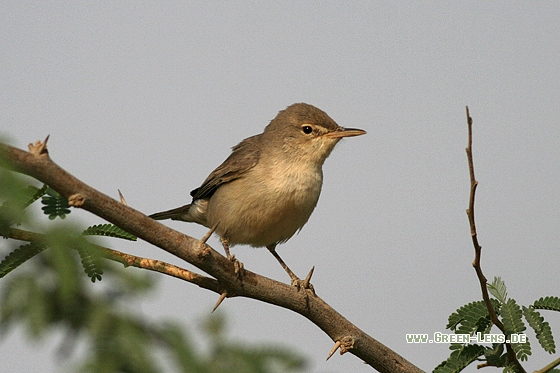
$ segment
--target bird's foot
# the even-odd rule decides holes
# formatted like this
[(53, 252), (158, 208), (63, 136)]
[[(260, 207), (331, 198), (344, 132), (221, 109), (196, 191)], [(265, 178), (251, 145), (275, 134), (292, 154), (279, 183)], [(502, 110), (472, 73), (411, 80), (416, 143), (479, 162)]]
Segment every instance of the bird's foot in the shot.
[(229, 260), (233, 263), (234, 267), (234, 271), (237, 277), (237, 280), (241, 281), (243, 279), (245, 272), (244, 266), (242, 262), (240, 262), (236, 257), (235, 259), (235, 255), (228, 255), (228, 260)]
[[(235, 257), (235, 255), (230, 254), (229, 246), (229, 242), (228, 239), (222, 237), (221, 240), (227, 259), (233, 263), (234, 265), (234, 271), (238, 280), (240, 281), (243, 279), (245, 272), (243, 264), (238, 260)], [(216, 224), (213, 228), (213, 229), (217, 228), (218, 224)]]

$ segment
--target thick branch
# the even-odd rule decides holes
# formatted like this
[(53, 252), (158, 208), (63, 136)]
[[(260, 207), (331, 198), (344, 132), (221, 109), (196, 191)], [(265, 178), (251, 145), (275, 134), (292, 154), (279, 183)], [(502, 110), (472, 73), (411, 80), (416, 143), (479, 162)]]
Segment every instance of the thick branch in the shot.
[[(468, 144), (466, 150), (468, 161), (470, 180), (470, 187), (469, 206), (466, 212), (468, 217), (473, 245), (475, 252), (475, 257), (472, 264), (478, 277), (482, 293), (482, 296), (488, 310), (491, 322), (498, 327), (503, 334), (507, 336), (504, 325), (498, 318), (494, 308), (490, 300), (489, 293), (487, 287), (487, 280), (482, 271), (481, 264), (481, 254), (482, 248), (478, 241), (474, 212), (475, 196), (478, 181), (476, 181), (474, 170), (474, 164), (472, 152), (472, 125), (473, 121), (470, 115), (468, 107), (466, 107), (466, 111), (468, 128)], [(520, 372), (526, 372), (519, 362), (510, 343), (506, 343), (506, 348), (508, 352), (508, 360), (516, 364)]]
[(358, 328), (333, 309), (319, 297), (265, 277), (246, 270), (242, 283), (237, 281), (232, 263), (224, 257), (202, 242), (165, 226), (141, 213), (101, 193), (85, 184), (55, 164), (49, 157), (45, 147), (38, 143), (27, 152), (0, 143), (0, 157), (6, 158), (12, 164), (12, 169), (35, 178), (48, 185), (68, 199), (74, 207), (80, 207), (112, 223), (146, 241), (190, 263), (218, 280), (221, 286), (225, 288), (229, 297), (240, 296), (255, 299), (289, 309), (304, 316), (324, 331), (334, 341), (342, 341), (341, 352), (350, 352), (366, 362), (377, 370), (384, 373), (409, 372), (421, 372), (421, 370)]

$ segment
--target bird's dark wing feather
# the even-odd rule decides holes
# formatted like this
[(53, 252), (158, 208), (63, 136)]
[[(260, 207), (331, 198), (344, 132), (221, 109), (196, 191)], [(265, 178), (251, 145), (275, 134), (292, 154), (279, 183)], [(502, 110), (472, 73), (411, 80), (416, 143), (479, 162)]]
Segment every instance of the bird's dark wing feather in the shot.
[(231, 149), (232, 153), (225, 161), (210, 174), (200, 187), (195, 189), (190, 193), (194, 200), (211, 197), (216, 190), (223, 184), (227, 183), (239, 178), (258, 163), (261, 151), (260, 144), (261, 134), (247, 138)]

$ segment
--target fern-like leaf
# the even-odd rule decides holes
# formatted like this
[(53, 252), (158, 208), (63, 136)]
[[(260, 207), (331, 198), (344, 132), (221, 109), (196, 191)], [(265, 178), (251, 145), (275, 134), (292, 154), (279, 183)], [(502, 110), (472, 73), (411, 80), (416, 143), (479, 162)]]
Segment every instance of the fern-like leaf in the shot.
[(48, 187), (44, 186), (40, 189), (31, 185), (24, 186), (12, 191), (12, 194), (0, 206), (0, 230), (3, 236), (8, 235), (3, 231), (14, 224), (20, 225), (24, 219), (24, 211), (29, 205), (42, 196)]
[(48, 248), (44, 245), (36, 243), (31, 243), (29, 244), (20, 246), (19, 248), (13, 251), (0, 262), (0, 279), (6, 275), (13, 270), (33, 257)]
[[(463, 306), (449, 316), (446, 328), (454, 331), (458, 334), (468, 334), (472, 335), (478, 332), (482, 332), (486, 330), (490, 323), (487, 307), (484, 301), (476, 301)], [(496, 308), (499, 306), (495, 300), (493, 302), (494, 307)]]
[(507, 302), (502, 305), (501, 310), (501, 314), (505, 329), (507, 334), (521, 333), (526, 330), (525, 326), (522, 319), (522, 312), (521, 308), (514, 299), (510, 298)]
[(532, 354), (530, 344), (528, 340), (526, 342), (522, 343), (513, 343), (511, 344), (513, 349), (516, 354), (517, 358), (522, 361), (527, 361), (529, 356)]
[(91, 280), (93, 282), (102, 280), (103, 268), (102, 269), (101, 257), (96, 247), (88, 242), (84, 242), (84, 243), (76, 247), (81, 259), (81, 263), (83, 267), (85, 272)]
[(137, 237), (131, 234), (112, 224), (99, 224), (101, 225), (96, 225), (88, 227), (87, 229), (82, 232), (82, 235), (97, 235), (114, 237), (133, 241), (137, 241)]
[(469, 344), (458, 350), (454, 350), (450, 355), (449, 358), (436, 367), (433, 371), (433, 373), (457, 373), (461, 371), (484, 354), (485, 348), (484, 346), (473, 344)]
[(49, 195), (42, 197), (42, 202), (44, 206), (42, 209), (46, 215), (48, 215), (51, 220), (55, 219), (57, 217), (64, 219), (71, 211), (69, 208), (68, 200), (55, 191), (51, 188), (48, 188), (47, 193), (45, 193)]
[(536, 309), (542, 309), (549, 310), (560, 311), (560, 298), (555, 296), (548, 296), (546, 297), (542, 297), (538, 300), (534, 302), (533, 307)]
[(30, 196), (25, 205), (24, 208), (30, 205), (37, 200), (42, 197), (47, 193), (48, 189), (48, 185), (44, 184), (40, 189), (34, 186), (30, 185), (27, 188), (30, 194)]
[(487, 348), (484, 353), (485, 358), (488, 365), (498, 367), (505, 367), (508, 363), (508, 354), (504, 352), (504, 343), (494, 343), (491, 348)]
[(523, 314), (528, 323), (534, 330), (537, 338), (540, 344), (545, 351), (551, 354), (555, 354), (555, 345), (551, 329), (549, 323), (545, 321), (538, 311), (537, 311), (532, 307), (528, 307), (522, 306)]
[(494, 277), (492, 284), (487, 284), (488, 289), (491, 294), (501, 303), (506, 303), (507, 299), (507, 295), (506, 286), (504, 281), (502, 281), (501, 277)]
[[(507, 302), (502, 305), (501, 310), (502, 321), (507, 335), (516, 334), (524, 332), (526, 329), (525, 325), (522, 319), (522, 312), (521, 308), (514, 299), (510, 298)], [(530, 345), (528, 341), (524, 343), (512, 343), (512, 346), (519, 360), (525, 361), (531, 353)]]

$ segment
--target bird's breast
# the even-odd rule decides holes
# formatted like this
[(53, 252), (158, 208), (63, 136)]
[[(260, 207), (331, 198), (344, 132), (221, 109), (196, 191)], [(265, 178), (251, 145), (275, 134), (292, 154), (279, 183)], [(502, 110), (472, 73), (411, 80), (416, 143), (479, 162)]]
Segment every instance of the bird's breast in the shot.
[(317, 203), (322, 185), (322, 172), (320, 168), (305, 168), (293, 164), (288, 166), (256, 167), (241, 178), (220, 186), (208, 203), (207, 217), (210, 225), (218, 224), (217, 232), (220, 236), (229, 240), (231, 244), (247, 244), (258, 247), (265, 246), (285, 241), (294, 235), (308, 220)]

